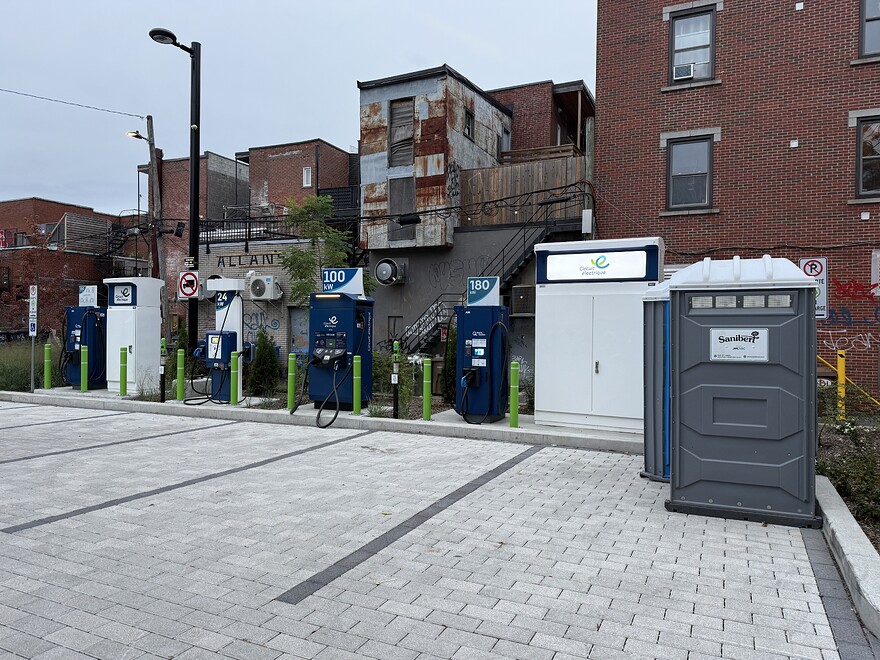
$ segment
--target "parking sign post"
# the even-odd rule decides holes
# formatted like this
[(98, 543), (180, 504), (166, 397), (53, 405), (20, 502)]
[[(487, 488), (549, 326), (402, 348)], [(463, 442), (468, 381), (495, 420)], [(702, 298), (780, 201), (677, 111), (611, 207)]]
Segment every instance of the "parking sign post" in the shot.
[(38, 288), (36, 284), (29, 286), (29, 335), (31, 339), (31, 362), (30, 385), (30, 392), (33, 393), (35, 388), (34, 384), (35, 380), (35, 344), (37, 324), (37, 316)]

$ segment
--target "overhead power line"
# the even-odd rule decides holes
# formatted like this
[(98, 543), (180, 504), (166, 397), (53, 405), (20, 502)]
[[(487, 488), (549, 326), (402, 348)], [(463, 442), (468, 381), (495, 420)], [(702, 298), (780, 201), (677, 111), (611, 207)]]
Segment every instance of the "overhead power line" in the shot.
[(57, 99), (22, 92), (18, 91), (0, 88), (0, 92), (8, 93), (31, 98), (68, 105), (88, 109), (114, 114), (139, 118), (145, 121), (145, 116), (137, 114), (129, 113), (83, 104)]

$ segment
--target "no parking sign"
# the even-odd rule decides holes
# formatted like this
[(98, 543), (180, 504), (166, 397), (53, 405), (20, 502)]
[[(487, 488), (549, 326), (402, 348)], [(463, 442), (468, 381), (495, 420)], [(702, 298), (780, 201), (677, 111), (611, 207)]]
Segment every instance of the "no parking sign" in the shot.
[(800, 259), (799, 264), (802, 271), (808, 276), (814, 278), (816, 285), (816, 311), (815, 315), (816, 319), (827, 319), (827, 257), (810, 257)]

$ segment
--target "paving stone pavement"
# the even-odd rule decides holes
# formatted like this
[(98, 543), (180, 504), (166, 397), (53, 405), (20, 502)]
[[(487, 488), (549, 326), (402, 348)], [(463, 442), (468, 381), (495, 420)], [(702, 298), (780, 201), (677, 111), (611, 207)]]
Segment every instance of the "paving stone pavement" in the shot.
[[(663, 506), (668, 487), (639, 478), (640, 457), (580, 450), (402, 434), (202, 420), (134, 413), (112, 417), (105, 412), (0, 403), (0, 528), (12, 529), (55, 515), (58, 519), (0, 535), (0, 658), (213, 658), (538, 659), (595, 658), (744, 659), (873, 657), (860, 626), (833, 581), (833, 564), (821, 556), (821, 536), (786, 527), (668, 513)], [(294, 605), (276, 598), (302, 584), (310, 594)]]

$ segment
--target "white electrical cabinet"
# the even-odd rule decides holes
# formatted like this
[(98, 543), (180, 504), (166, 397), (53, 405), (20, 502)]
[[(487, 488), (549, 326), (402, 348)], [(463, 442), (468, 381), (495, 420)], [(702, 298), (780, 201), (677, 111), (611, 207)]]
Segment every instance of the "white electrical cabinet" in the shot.
[(630, 239), (550, 243), (536, 245), (535, 370), (535, 423), (547, 425), (583, 427), (628, 432), (641, 432), (643, 428), (643, 295), (662, 279), (664, 251), (661, 238)]
[(120, 349), (125, 348), (127, 356), (127, 393), (134, 394), (159, 390), (161, 342), (161, 305), (164, 282), (154, 278), (135, 277), (131, 278), (111, 278), (102, 280), (108, 287), (107, 334), (107, 390), (116, 393), (120, 392)]

